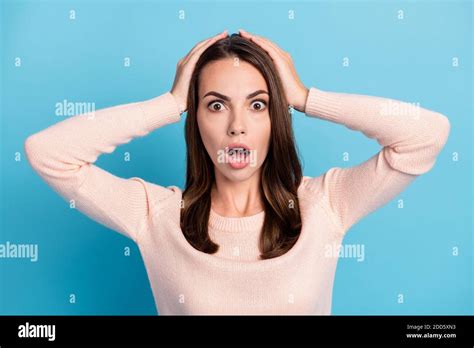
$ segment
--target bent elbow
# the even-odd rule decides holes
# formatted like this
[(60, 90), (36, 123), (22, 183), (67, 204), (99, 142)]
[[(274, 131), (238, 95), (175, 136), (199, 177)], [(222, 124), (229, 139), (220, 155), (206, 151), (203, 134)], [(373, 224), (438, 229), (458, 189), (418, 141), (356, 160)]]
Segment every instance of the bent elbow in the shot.
[(427, 164), (424, 172), (430, 171), (434, 165), (440, 153), (445, 146), (449, 137), (451, 127), (449, 119), (444, 115), (436, 112), (436, 117), (433, 123), (432, 131), (430, 136), (425, 145), (431, 155), (426, 156)]
[(436, 113), (436, 125), (434, 133), (436, 147), (438, 151), (441, 151), (447, 142), (450, 133), (451, 127), (451, 125), (448, 117), (440, 113)]
[(28, 161), (34, 170), (38, 172), (41, 170), (40, 160), (42, 156), (41, 144), (41, 140), (37, 133), (28, 136), (23, 145), (25, 155)]

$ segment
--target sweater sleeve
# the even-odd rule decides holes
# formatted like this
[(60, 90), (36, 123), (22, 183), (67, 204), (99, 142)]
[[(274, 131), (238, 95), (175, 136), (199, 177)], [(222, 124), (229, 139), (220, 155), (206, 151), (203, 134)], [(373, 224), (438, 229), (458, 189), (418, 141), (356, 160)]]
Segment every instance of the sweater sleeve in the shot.
[(434, 165), (437, 157), (447, 141), (450, 130), (450, 123), (447, 117), (439, 113), (403, 102), (391, 99), (364, 95), (330, 92), (311, 87), (309, 92), (305, 107), (305, 115), (341, 124), (349, 129), (359, 131), (369, 138), (375, 139), (382, 148), (379, 152), (360, 164), (347, 168), (333, 167), (321, 176), (320, 181), (332, 211), (343, 233), (362, 218), (390, 201), (406, 188), (418, 175), (428, 172)]
[[(138, 242), (140, 231), (146, 228), (150, 210), (151, 197), (145, 181), (136, 177), (125, 179), (114, 175), (93, 164), (101, 154), (113, 152), (118, 145), (130, 142), (133, 138), (144, 136), (155, 129), (180, 120), (180, 112), (179, 107), (173, 95), (168, 92), (157, 97), (140, 102), (125, 104), (98, 110), (89, 114), (77, 115), (55, 124), (28, 137), (24, 144), (26, 156), (33, 169), (58, 193), (67, 201), (74, 200), (76, 208), (92, 219)], [(169, 189), (156, 185), (153, 193), (162, 192), (164, 196)]]

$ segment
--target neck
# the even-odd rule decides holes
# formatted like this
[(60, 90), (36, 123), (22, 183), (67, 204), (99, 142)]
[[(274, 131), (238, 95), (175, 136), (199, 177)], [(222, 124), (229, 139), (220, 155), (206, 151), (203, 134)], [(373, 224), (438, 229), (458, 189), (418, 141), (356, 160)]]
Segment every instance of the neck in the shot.
[(211, 205), (213, 210), (220, 215), (228, 217), (242, 217), (256, 214), (260, 212), (264, 209), (260, 192), (260, 170), (254, 173), (252, 176), (245, 180), (239, 181), (231, 181), (216, 170), (215, 173), (216, 180), (211, 191)]

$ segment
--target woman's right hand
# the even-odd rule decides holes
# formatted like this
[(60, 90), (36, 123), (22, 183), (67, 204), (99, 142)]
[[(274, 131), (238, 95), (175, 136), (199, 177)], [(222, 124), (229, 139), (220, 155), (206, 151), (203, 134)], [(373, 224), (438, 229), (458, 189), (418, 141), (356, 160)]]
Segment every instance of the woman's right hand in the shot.
[(213, 44), (217, 41), (228, 36), (227, 29), (225, 31), (215, 36), (197, 43), (186, 56), (179, 60), (177, 67), (175, 78), (171, 92), (183, 112), (187, 110), (187, 95), (188, 93), (190, 80), (196, 63), (203, 51)]

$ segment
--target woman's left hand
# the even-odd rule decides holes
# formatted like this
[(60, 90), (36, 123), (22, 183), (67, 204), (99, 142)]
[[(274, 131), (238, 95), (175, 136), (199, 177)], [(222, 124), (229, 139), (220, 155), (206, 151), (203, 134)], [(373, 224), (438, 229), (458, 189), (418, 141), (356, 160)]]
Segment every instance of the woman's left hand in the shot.
[(273, 60), (282, 81), (289, 106), (291, 106), (301, 112), (305, 112), (305, 105), (309, 91), (300, 80), (295, 69), (292, 59), (289, 53), (283, 50), (274, 43), (269, 40), (259, 36), (251, 34), (241, 29), (239, 31), (241, 36), (248, 39), (262, 47), (270, 56)]

